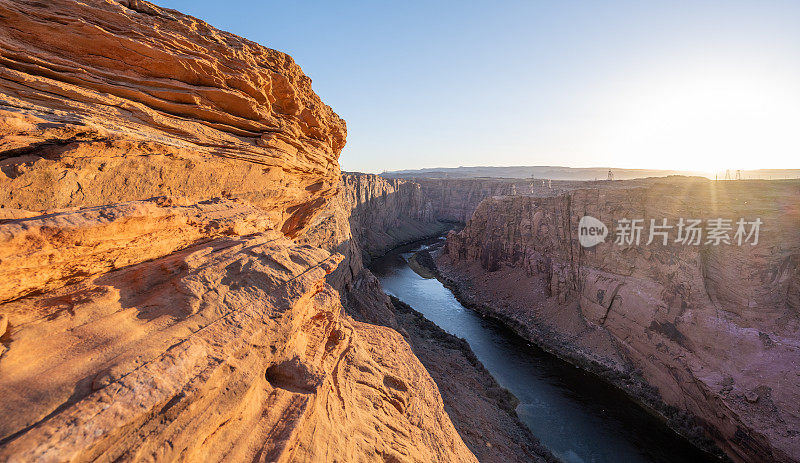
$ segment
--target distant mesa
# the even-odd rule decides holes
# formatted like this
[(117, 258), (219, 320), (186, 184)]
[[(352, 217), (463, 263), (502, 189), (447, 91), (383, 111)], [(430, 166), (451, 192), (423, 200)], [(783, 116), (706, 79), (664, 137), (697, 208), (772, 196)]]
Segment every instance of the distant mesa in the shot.
[[(692, 171), (648, 169), (632, 169), (608, 167), (596, 167), (578, 168), (558, 166), (462, 166), (451, 168), (430, 168), (382, 172), (382, 176), (390, 178), (480, 178), (484, 177), (497, 178), (527, 178), (581, 181), (606, 180), (611, 169), (615, 180), (626, 180), (651, 177), (664, 177), (673, 175), (698, 176), (714, 178), (714, 173), (698, 171)], [(762, 169), (758, 170), (740, 170), (742, 179), (773, 179), (800, 178), (800, 169)], [(718, 178), (723, 179), (725, 169)]]

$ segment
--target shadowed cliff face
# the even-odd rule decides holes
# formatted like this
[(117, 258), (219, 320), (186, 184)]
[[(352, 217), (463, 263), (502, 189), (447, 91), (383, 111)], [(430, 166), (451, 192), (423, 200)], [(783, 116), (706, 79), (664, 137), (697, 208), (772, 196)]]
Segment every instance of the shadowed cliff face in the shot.
[(421, 192), (432, 215), (438, 219), (453, 222), (466, 223), (470, 218), (480, 202), (489, 197), (507, 195), (533, 195), (552, 194), (551, 190), (543, 185), (541, 181), (530, 180), (492, 179), (414, 179), (420, 186)]
[[(443, 274), (456, 281), (468, 303), (502, 319), (528, 337), (584, 364), (597, 364), (655, 387), (663, 402), (701, 418), (717, 442), (734, 460), (797, 460), (800, 455), (800, 408), (800, 377), (796, 373), (800, 364), (800, 238), (797, 227), (800, 222), (800, 188), (796, 182), (712, 182), (703, 180), (679, 179), (652, 182), (648, 187), (577, 190), (548, 198), (510, 197), (488, 199), (481, 204), (463, 231), (449, 234), (445, 253), (438, 261)], [(667, 219), (674, 225), (680, 217), (762, 219), (758, 245), (684, 245), (677, 243), (646, 245), (646, 234), (641, 245), (617, 246), (611, 239), (588, 250), (577, 244), (578, 220), (586, 214), (598, 218), (614, 231), (613, 222), (622, 218)], [(622, 385), (646, 400), (648, 391), (632, 383)]]
[(78, 4), (69, 0), (41, 2), (0, 0), (0, 130), (4, 135), (0, 141), (0, 206), (38, 211), (73, 206), (92, 206), (169, 194), (196, 200), (223, 195), (241, 198), (269, 212), (274, 227), (293, 235), (306, 226), (324, 200), (334, 195), (339, 178), (338, 156), (346, 140), (345, 123), (311, 90), (311, 81), (289, 56), (214, 28), (194, 18), (141, 1), (94, 0)]
[(343, 288), (354, 280), (371, 260), (402, 244), (443, 233), (453, 225), (434, 215), (432, 202), (426, 198), (419, 184), (415, 182), (397, 179), (389, 180), (374, 174), (346, 173), (342, 175), (337, 195), (329, 202), (300, 241), (345, 255), (343, 263), (328, 279), (334, 287)]
[[(39, 1), (0, 1), (0, 278), (0, 461), (443, 461), (476, 461), (449, 419), (436, 385), (402, 336), (392, 329), (354, 321), (344, 313), (337, 290), (325, 282), (343, 256), (309, 243), (303, 232), (337, 195), (340, 173), (337, 159), (345, 140), (345, 123), (312, 92), (310, 79), (285, 55), (216, 29), (196, 19), (139, 0)], [(369, 304), (381, 288), (371, 285), (361, 298)]]
[(544, 196), (575, 187), (580, 182), (560, 182), (552, 189), (532, 180), (480, 179), (389, 179), (377, 175), (358, 173), (343, 173), (336, 197), (328, 203), (302, 238), (304, 242), (343, 254), (346, 260), (328, 280), (336, 287), (342, 287), (353, 280), (359, 272), (375, 258), (402, 244), (439, 235), (466, 222), (483, 199), (497, 195), (520, 194), (535, 196)]

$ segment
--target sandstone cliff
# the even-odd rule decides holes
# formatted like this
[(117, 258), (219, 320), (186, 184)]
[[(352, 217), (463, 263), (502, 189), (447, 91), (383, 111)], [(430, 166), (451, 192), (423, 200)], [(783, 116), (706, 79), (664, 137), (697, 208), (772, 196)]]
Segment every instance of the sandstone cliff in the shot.
[[(483, 201), (463, 231), (449, 234), (445, 254), (437, 258), (440, 271), (453, 282), (467, 304), (505, 321), (526, 337), (603, 375), (667, 415), (671, 409), (658, 406), (662, 400), (674, 408), (673, 425), (684, 428), (692, 422), (678, 423), (683, 410), (697, 417), (708, 435), (736, 461), (797, 461), (800, 457), (800, 375), (800, 345), (800, 237), (797, 226), (800, 221), (800, 186), (795, 182), (713, 182), (696, 179), (651, 181), (647, 186), (585, 189), (545, 198), (505, 197)], [(586, 250), (577, 243), (578, 220), (585, 214), (601, 219), (613, 230), (613, 222), (622, 218), (667, 219), (674, 225), (680, 217), (762, 219), (758, 245), (682, 245), (678, 243), (643, 245), (617, 246), (610, 241)]]
[(197, 200), (218, 196), (239, 197), (265, 210), (274, 227), (292, 235), (304, 227), (325, 199), (334, 196), (339, 178), (338, 155), (345, 142), (345, 123), (311, 91), (311, 83), (291, 57), (214, 28), (194, 18), (141, 1), (94, 0), (77, 4), (69, 0), (47, 2), (2, 0), (0, 4), (0, 129), (3, 135), (0, 144), (0, 206), (34, 211), (75, 206), (93, 206), (169, 194)]
[[(196, 19), (139, 0), (41, 1), (0, 1), (0, 277), (0, 460), (5, 461), (365, 461), (476, 461), (449, 419), (436, 385), (402, 336), (390, 328), (355, 321), (344, 313), (338, 292), (325, 281), (343, 257), (307, 243), (303, 234), (338, 193), (340, 177), (337, 159), (345, 140), (345, 123), (312, 92), (310, 80), (288, 56), (216, 29)], [(382, 294), (378, 288), (364, 294), (365, 301)]]

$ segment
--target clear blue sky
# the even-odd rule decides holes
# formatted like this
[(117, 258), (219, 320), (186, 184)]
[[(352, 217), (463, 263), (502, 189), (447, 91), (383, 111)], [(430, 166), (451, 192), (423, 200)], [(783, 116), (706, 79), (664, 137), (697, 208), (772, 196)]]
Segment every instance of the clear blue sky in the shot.
[(566, 165), (692, 169), (717, 168), (800, 168), (800, 1), (540, 1), (340, 2), (212, 0), (155, 0), (160, 5), (176, 9), (274, 49), (289, 53), (313, 80), (314, 90), (348, 122), (348, 141), (340, 159), (343, 169), (371, 172), (411, 168), (469, 165)]

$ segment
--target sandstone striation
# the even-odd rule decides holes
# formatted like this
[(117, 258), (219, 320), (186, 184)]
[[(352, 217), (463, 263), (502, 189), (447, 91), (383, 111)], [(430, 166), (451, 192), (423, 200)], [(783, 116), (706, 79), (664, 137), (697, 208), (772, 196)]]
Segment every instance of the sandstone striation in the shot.
[[(583, 189), (548, 197), (501, 197), (484, 200), (462, 232), (449, 234), (445, 252), (437, 258), (438, 267), (468, 305), (504, 321), (524, 336), (584, 366), (598, 371), (671, 419), (673, 426), (692, 433), (686, 411), (735, 461), (797, 461), (800, 457), (800, 377), (796, 373), (800, 365), (800, 240), (796, 227), (800, 220), (800, 186), (795, 182), (713, 182), (702, 179), (672, 179), (646, 182), (645, 186)], [(598, 218), (612, 229), (620, 218), (667, 219), (674, 226), (680, 217), (762, 219), (758, 245), (719, 245), (645, 244), (618, 246), (610, 239), (588, 250), (577, 243), (578, 220), (586, 214)]]
[(0, 302), (4, 302), (35, 292), (49, 291), (85, 278), (165, 255), (185, 248), (200, 241), (227, 235), (245, 235), (268, 230), (270, 222), (262, 210), (226, 199), (217, 199), (189, 205), (178, 205), (176, 198), (160, 197), (155, 199), (81, 209), (16, 220), (7, 220), (0, 228), (0, 262), (4, 263), (0, 271)]
[(345, 123), (311, 90), (311, 81), (289, 56), (217, 29), (197, 19), (141, 1), (94, 0), (77, 4), (68, 0), (48, 2), (2, 0), (0, 4), (0, 128), (0, 206), (37, 211), (76, 206), (94, 206), (170, 194), (196, 201), (225, 195), (240, 198), (269, 212), (274, 227), (292, 235), (305, 227), (321, 204), (334, 195), (339, 178), (338, 155), (345, 143)]
[(437, 388), (401, 337), (392, 330), (351, 321), (343, 315), (338, 296), (323, 280), (341, 258), (320, 249), (294, 244), (277, 232), (221, 237), (150, 260), (0, 306), (12, 324), (0, 362), (0, 383), (5, 418), (0, 426), (0, 458), (11, 461), (57, 460), (234, 460), (301, 461), (384, 457), (412, 461), (473, 460), (444, 412)]

